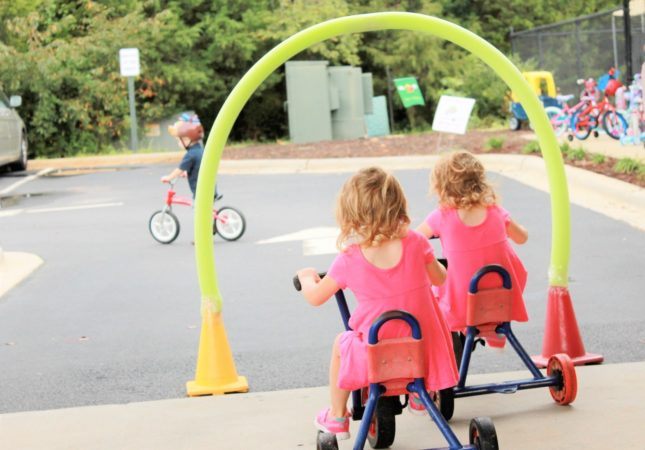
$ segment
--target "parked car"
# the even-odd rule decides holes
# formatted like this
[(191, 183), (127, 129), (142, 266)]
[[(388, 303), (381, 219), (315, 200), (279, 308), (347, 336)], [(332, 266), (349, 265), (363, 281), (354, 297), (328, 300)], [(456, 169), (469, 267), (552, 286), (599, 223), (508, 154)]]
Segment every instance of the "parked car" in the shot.
[(15, 110), (18, 107), (22, 104), (22, 100), (20, 96), (13, 95), (9, 100), (0, 90), (0, 167), (8, 166), (12, 170), (25, 170), (27, 166), (28, 154), (28, 144), (25, 124)]

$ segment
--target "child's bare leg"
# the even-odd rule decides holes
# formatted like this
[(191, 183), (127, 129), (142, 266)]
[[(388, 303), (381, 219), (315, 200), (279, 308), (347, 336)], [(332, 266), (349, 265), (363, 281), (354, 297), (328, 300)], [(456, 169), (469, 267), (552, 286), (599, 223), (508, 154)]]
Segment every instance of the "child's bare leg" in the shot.
[(344, 417), (347, 413), (347, 403), (350, 393), (350, 391), (339, 388), (337, 383), (340, 364), (340, 360), (339, 341), (340, 335), (338, 335), (335, 340), (332, 351), (329, 374), (330, 393), (331, 403), (331, 415), (338, 418)]

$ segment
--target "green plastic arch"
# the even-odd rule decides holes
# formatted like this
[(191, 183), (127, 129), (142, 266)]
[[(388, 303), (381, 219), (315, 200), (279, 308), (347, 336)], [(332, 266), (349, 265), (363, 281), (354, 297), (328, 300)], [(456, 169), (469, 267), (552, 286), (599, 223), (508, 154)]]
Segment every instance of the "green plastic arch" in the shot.
[(217, 174), (224, 146), (236, 119), (252, 94), (271, 73), (295, 55), (315, 44), (338, 35), (353, 33), (395, 29), (423, 32), (448, 40), (474, 54), (494, 70), (518, 97), (535, 129), (546, 166), (551, 197), (552, 233), (551, 258), (549, 272), (550, 286), (567, 286), (567, 274), (570, 251), (570, 220), (569, 199), (563, 161), (556, 138), (541, 104), (519, 71), (500, 51), (475, 34), (450, 22), (435, 17), (403, 12), (385, 12), (344, 17), (327, 21), (308, 28), (283, 41), (260, 59), (241, 79), (225, 101), (215, 121), (206, 143), (204, 156), (199, 175), (196, 195), (195, 228), (196, 259), (202, 298), (202, 307), (212, 312), (220, 312), (222, 304), (221, 295), (219, 291), (214, 257), (211, 208)]

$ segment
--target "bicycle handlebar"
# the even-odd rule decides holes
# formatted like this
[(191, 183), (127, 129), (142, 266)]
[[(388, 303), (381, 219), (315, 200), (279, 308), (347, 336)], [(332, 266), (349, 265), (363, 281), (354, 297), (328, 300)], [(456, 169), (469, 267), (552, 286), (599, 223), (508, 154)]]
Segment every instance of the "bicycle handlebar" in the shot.
[[(297, 275), (296, 274), (293, 278), (293, 284), (296, 291), (300, 291), (302, 290), (302, 286), (300, 281)], [(325, 277), (326, 273), (327, 272), (320, 272), (318, 274), (321, 279)]]

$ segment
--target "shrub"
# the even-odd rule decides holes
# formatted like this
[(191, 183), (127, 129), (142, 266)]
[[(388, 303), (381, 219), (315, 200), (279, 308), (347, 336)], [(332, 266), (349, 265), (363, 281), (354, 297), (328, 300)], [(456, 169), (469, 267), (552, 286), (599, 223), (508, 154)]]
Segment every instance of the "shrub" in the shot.
[(602, 154), (593, 154), (592, 157), (592, 161), (596, 164), (602, 164), (604, 163), (606, 159), (604, 155)]
[(570, 160), (584, 160), (586, 156), (586, 151), (582, 148), (580, 147), (576, 149), (570, 149), (567, 153), (566, 157)]
[(561, 143), (560, 149), (562, 154), (564, 158), (567, 158), (568, 154), (572, 149), (568, 143), (566, 142), (562, 144)]
[(540, 153), (540, 147), (538, 142), (534, 140), (525, 144), (521, 150), (521, 152), (524, 154)]
[(502, 148), (505, 141), (505, 139), (500, 137), (491, 137), (491, 139), (490, 137), (486, 143), (485, 148), (485, 149), (490, 150), (498, 150)]
[(615, 164), (613, 168), (615, 172), (619, 173), (630, 174), (635, 174), (637, 173), (641, 174), (645, 174), (645, 165), (633, 159), (629, 158), (622, 158)]

